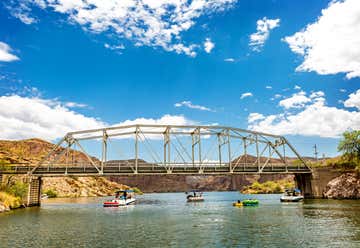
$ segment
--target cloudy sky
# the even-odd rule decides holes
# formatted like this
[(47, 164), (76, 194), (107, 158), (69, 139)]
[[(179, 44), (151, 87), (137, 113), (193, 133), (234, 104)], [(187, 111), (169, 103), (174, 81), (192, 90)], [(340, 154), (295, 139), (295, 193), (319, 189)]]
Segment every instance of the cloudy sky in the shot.
[(0, 4), (0, 139), (19, 139), (37, 137), (53, 141), (70, 131), (127, 123), (206, 124), (218, 124), (263, 131), (287, 136), (303, 155), (313, 155), (313, 144), (318, 144), (320, 154), (335, 155), (337, 143), (344, 130), (360, 129), (360, 0), (331, 0), (299, 1), (277, 0), (115, 0), (4, 0)]

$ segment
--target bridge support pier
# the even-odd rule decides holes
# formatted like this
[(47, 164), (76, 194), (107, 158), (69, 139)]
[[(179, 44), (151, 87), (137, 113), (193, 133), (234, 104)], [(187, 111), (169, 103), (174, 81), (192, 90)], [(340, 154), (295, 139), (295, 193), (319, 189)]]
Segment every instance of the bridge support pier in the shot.
[(27, 202), (26, 204), (28, 207), (33, 206), (40, 206), (41, 202), (41, 192), (42, 178), (40, 177), (31, 177), (29, 181), (28, 192), (27, 198)]
[(295, 174), (295, 183), (297, 188), (299, 188), (304, 196), (304, 198), (313, 198), (312, 183), (312, 175), (310, 174)]

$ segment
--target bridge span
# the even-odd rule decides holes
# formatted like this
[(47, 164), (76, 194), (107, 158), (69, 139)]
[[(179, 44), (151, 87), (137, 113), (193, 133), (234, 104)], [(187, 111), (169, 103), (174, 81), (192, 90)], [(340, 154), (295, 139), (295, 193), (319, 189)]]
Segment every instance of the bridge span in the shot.
[(41, 184), (41, 177), (60, 176), (99, 176), (132, 175), (186, 174), (191, 175), (195, 174), (210, 175), (280, 173), (295, 174), (303, 184), (306, 176), (311, 175), (311, 169), (296, 150), (285, 137), (277, 135), (229, 127), (220, 126), (162, 125), (137, 124), (139, 125), (116, 126), (98, 129), (70, 132), (64, 136), (42, 160), (36, 163), (10, 165), (0, 169), (0, 174), (19, 174), (28, 175), (37, 187), (30, 184), (29, 192), (40, 192)]

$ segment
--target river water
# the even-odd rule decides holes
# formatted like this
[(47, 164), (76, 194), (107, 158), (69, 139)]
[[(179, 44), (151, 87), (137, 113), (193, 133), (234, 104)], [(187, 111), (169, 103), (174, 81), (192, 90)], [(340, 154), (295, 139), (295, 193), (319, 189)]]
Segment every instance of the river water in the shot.
[(138, 247), (291, 247), (360, 247), (360, 201), (312, 200), (307, 200), (303, 203), (279, 203), (280, 195), (257, 195), (252, 197), (260, 200), (260, 205), (256, 207), (233, 207), (231, 203), (238, 199), (244, 199), (250, 197), (236, 192), (204, 192), (205, 202), (201, 203), (186, 203), (184, 193), (166, 193), (146, 194), (138, 197), (137, 205), (117, 208), (102, 208), (102, 202), (107, 198), (47, 199), (40, 208), (31, 208), (18, 210), (0, 215), (0, 247)]

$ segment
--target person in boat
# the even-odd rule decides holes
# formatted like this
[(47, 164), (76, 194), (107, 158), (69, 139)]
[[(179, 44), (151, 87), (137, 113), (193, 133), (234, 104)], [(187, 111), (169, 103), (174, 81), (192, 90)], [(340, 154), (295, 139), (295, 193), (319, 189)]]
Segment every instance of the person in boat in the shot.
[(118, 191), (117, 191), (115, 195), (115, 199), (118, 199), (120, 195)]
[(236, 202), (239, 204), (242, 202), (239, 200)]
[(126, 200), (128, 195), (127, 196), (127, 191), (125, 190), (123, 194), (124, 199)]

